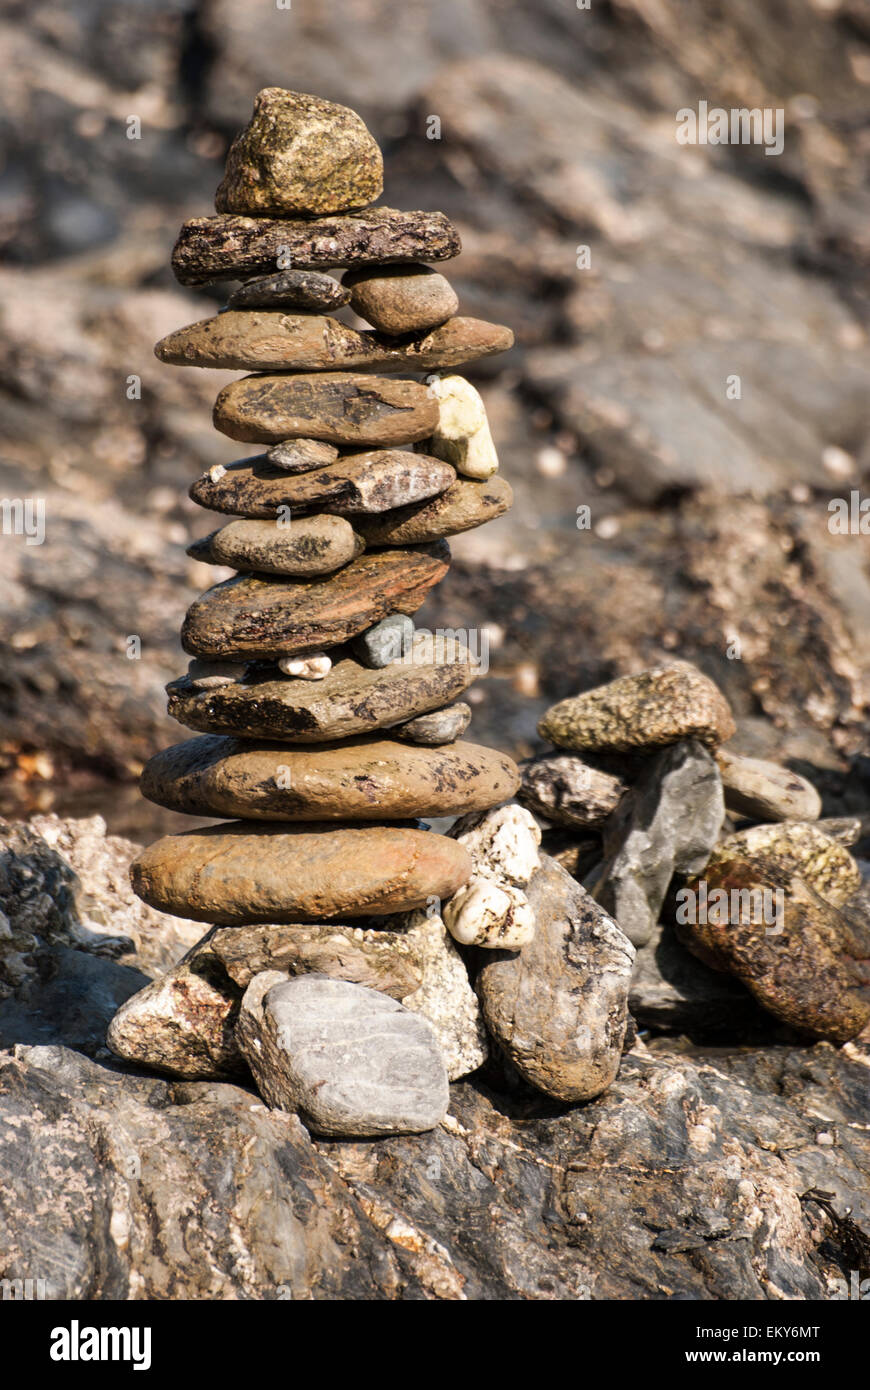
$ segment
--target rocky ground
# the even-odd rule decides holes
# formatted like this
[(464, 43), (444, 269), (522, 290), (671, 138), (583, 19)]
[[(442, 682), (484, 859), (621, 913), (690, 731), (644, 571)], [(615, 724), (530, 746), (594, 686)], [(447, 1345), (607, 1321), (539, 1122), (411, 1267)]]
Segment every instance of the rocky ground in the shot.
[[(870, 817), (868, 725), (870, 577), (866, 536), (829, 530), (829, 502), (868, 489), (867, 109), (870, 33), (864, 6), (787, 0), (774, 17), (747, 0), (726, 8), (621, 0), (580, 11), (570, 4), (355, 4), (340, 24), (312, 0), (285, 11), (225, 0), (84, 1), (55, 10), (6, 5), (1, 213), (0, 496), (45, 498), (45, 544), (5, 534), (0, 547), (0, 805), (8, 816), (104, 814), (111, 831), (143, 843), (182, 819), (141, 799), (134, 782), (146, 758), (181, 735), (165, 712), (164, 684), (184, 670), (177, 636), (186, 609), (213, 574), (184, 553), (191, 534), (209, 527), (185, 492), (202, 470), (241, 452), (210, 427), (213, 396), (234, 374), (178, 372), (153, 357), (153, 344), (223, 300), (175, 285), (168, 259), (178, 223), (208, 210), (227, 146), (258, 88), (275, 82), (347, 102), (361, 112), (387, 154), (387, 205), (444, 209), (461, 230), (464, 253), (449, 269), (464, 312), (511, 325), (518, 340), (497, 380), (485, 361), (469, 372), (484, 396), (515, 510), (452, 543), (454, 565), (417, 620), (431, 627), (489, 624), (491, 676), (473, 689), (474, 737), (519, 757), (545, 751), (535, 723), (552, 701), (673, 655), (689, 659), (717, 681), (738, 719), (733, 749), (788, 765), (820, 788), (823, 816)], [(119, 1004), (186, 951), (202, 932), (143, 907), (125, 885), (132, 849), (92, 824), (38, 820), (5, 832), (0, 883), (0, 1076), (3, 1113), (21, 1117), (0, 1138), (3, 1275), (45, 1277), (57, 1297), (826, 1298), (829, 1280), (866, 1264), (870, 1211), (866, 1045), (809, 1044), (749, 1020), (705, 1038), (675, 1018), (644, 1028), (603, 1097), (575, 1107), (548, 1103), (492, 1069), (454, 1086), (448, 1123), (428, 1136), (350, 1144), (309, 1138), (297, 1119), (267, 1110), (244, 1084), (157, 1080), (110, 1060), (104, 1029)], [(784, 107), (785, 150), (677, 146), (673, 112), (701, 99)], [(805, 1193), (830, 1192), (831, 1216)], [(725, 396), (731, 375), (741, 376), (741, 399)]]

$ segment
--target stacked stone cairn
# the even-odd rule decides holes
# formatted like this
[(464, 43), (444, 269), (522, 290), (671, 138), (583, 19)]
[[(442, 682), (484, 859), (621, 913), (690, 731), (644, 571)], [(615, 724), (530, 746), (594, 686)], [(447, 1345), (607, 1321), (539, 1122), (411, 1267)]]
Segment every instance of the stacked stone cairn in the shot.
[(821, 819), (822, 799), (808, 779), (769, 760), (739, 755), (723, 746), (737, 731), (729, 704), (714, 682), (687, 661), (674, 661), (559, 702), (540, 721), (539, 733), (560, 751), (525, 762), (518, 799), (544, 822), (543, 846), (614, 917), (637, 950), (629, 1006), (639, 1025), (706, 1035), (719, 1031), (733, 1041), (777, 1021), (792, 1033), (844, 1044), (870, 1025), (870, 889), (849, 849), (865, 833), (860, 818)]
[[(225, 310), (171, 334), (155, 347), (163, 363), (250, 372), (219, 391), (213, 421), (222, 433), (264, 451), (205, 473), (190, 489), (196, 503), (228, 519), (188, 552), (201, 561), (238, 571), (192, 603), (181, 631), (190, 670), (168, 687), (170, 714), (198, 734), (152, 757), (142, 774), (142, 794), (164, 808), (227, 822), (165, 837), (145, 850), (132, 867), (134, 889), (148, 904), (213, 927), (181, 964), (123, 1005), (110, 1026), (109, 1045), (122, 1057), (188, 1077), (233, 1076), (248, 1066), (268, 1103), (299, 1112), (319, 1134), (421, 1132), (440, 1123), (448, 1104), (448, 1080), (478, 1068), (487, 1052), (479, 1005), (445, 923), (461, 942), (516, 950), (534, 934), (533, 913), (520, 887), (537, 865), (537, 826), (518, 806), (487, 816), (515, 794), (516, 765), (496, 751), (461, 740), (472, 713), (460, 698), (480, 671), (468, 643), (415, 628), (412, 616), (449, 566), (448, 536), (486, 523), (510, 506), (480, 396), (454, 368), (512, 346), (510, 329), (457, 315), (458, 297), (446, 278), (428, 265), (457, 255), (460, 237), (444, 214), (369, 206), (382, 192), (382, 153), (356, 113), (318, 98), (273, 88), (259, 93), (251, 122), (232, 144), (213, 216), (185, 223), (172, 256), (176, 276), (184, 286), (239, 280)], [(512, 826), (522, 862), (503, 873), (483, 853), (499, 830), (510, 840)], [(432, 831), (419, 817), (461, 818), (449, 836)], [(373, 327), (359, 331), (333, 315), (346, 306)]]

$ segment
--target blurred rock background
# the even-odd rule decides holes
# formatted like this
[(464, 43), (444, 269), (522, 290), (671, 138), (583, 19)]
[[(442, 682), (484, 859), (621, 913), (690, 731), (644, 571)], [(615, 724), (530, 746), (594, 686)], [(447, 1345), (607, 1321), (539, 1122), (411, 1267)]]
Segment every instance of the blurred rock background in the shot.
[[(0, 9), (0, 415), (0, 498), (45, 498), (46, 543), (0, 535), (0, 813), (101, 811), (112, 830), (143, 840), (179, 821), (140, 800), (134, 778), (152, 751), (184, 735), (165, 715), (163, 685), (186, 667), (177, 636), (186, 606), (212, 575), (183, 553), (189, 535), (210, 529), (185, 492), (202, 468), (243, 452), (211, 429), (211, 403), (229, 374), (173, 370), (152, 357), (155, 339), (212, 311), (220, 295), (178, 289), (168, 263), (181, 220), (209, 213), (228, 143), (266, 84), (315, 92), (358, 109), (385, 150), (387, 205), (443, 208), (459, 225), (465, 251), (449, 268), (465, 312), (511, 324), (518, 340), (510, 356), (468, 371), (484, 393), (516, 507), (508, 518), (455, 540), (453, 571), (418, 617), (427, 626), (490, 624), (492, 674), (478, 687), (474, 736), (523, 756), (535, 749), (535, 718), (552, 700), (674, 653), (694, 661), (721, 684), (741, 720), (735, 747), (787, 761), (821, 787), (827, 814), (870, 811), (867, 711), (870, 670), (870, 548), (867, 537), (828, 531), (829, 500), (870, 494), (868, 314), (870, 245), (870, 6), (862, 0), (594, 0), (587, 11), (571, 0), (291, 0), (90, 0), (39, 7), (6, 0)], [(777, 158), (757, 146), (678, 146), (674, 113), (699, 104), (784, 108), (785, 148)], [(730, 376), (741, 377), (741, 399), (725, 395)], [(579, 507), (590, 507), (590, 529), (577, 529)], [(129, 637), (141, 639), (141, 657), (128, 659)]]

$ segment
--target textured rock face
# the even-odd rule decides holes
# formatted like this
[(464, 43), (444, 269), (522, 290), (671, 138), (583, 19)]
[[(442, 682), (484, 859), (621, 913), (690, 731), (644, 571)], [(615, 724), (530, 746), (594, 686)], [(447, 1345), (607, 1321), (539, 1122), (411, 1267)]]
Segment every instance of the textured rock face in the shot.
[(615, 918), (635, 946), (642, 946), (650, 939), (673, 873), (689, 874), (699, 872), (707, 862), (720, 831), (724, 817), (722, 787), (715, 761), (701, 745), (690, 740), (655, 754), (607, 826), (604, 839), (605, 860), (594, 887), (595, 896)]
[(297, 436), (316, 438), (339, 446), (356, 447), (390, 446), (418, 441), (430, 434), (437, 421), (437, 404), (428, 387), (416, 382), (348, 373), (312, 372), (306, 375), (249, 377), (229, 384), (218, 394), (213, 413), (214, 426), (232, 439), (248, 442), (273, 443)]
[(635, 953), (625, 934), (564, 870), (544, 856), (526, 891), (535, 916), (536, 928), (533, 941), (517, 954), (501, 954), (485, 961), (478, 978), (478, 988), (489, 1030), (521, 1074), (534, 1086), (560, 1101), (580, 1101), (599, 1095), (614, 1079), (618, 1071), (627, 1023), (627, 999)]
[(182, 645), (191, 654), (208, 658), (271, 658), (342, 643), (392, 611), (414, 612), (423, 603), (427, 591), (446, 574), (450, 553), (443, 541), (428, 547), (367, 553), (335, 574), (322, 578), (289, 580), (241, 574), (209, 590), (191, 605), (182, 628)]
[(254, 277), (234, 290), (228, 297), (228, 308), (248, 309), (275, 306), (313, 310), (337, 309), (349, 302), (350, 292), (331, 276), (316, 271), (284, 270), (271, 275)]
[(181, 723), (197, 730), (279, 739), (291, 743), (315, 743), (381, 729), (432, 709), (464, 692), (479, 672), (468, 650), (458, 647), (449, 652), (427, 656), (417, 645), (412, 662), (397, 662), (383, 669), (370, 669), (346, 656), (335, 663), (325, 679), (313, 687), (301, 682), (270, 678), (208, 690), (197, 690), (188, 678), (182, 678), (169, 686), (169, 712)]
[(300, 828), (260, 821), (253, 827), (239, 821), (159, 839), (140, 854), (131, 868), (134, 889), (147, 903), (173, 913), (185, 908), (192, 919), (228, 925), (303, 921), (397, 913), (426, 905), (429, 899), (450, 896), (469, 876), (471, 864), (467, 852), (452, 839), (403, 826), (320, 826), (310, 823)]
[(189, 495), (196, 503), (211, 510), (258, 519), (276, 519), (283, 507), (293, 514), (317, 509), (330, 513), (379, 513), (412, 501), (425, 500), (450, 488), (456, 477), (452, 469), (441, 461), (393, 449), (347, 455), (315, 470), (286, 470), (281, 464), (271, 464), (265, 455), (210, 469), (192, 485)]
[(314, 216), (363, 207), (379, 198), (383, 187), (383, 163), (380, 150), (358, 115), (348, 108), (311, 95), (287, 91), (280, 88), (266, 88), (256, 95), (252, 120), (233, 143), (228, 154), (226, 172), (215, 199), (217, 212), (255, 215)]
[(283, 981), (275, 971), (255, 977), (243, 998), (237, 1029), (238, 1040), (265, 1099), (274, 1108), (300, 1112), (309, 1128), (320, 1135), (357, 1137), (420, 1132), (435, 1128), (445, 1116), (449, 1101), (448, 1079), (434, 1031), (427, 1021), (381, 993), (316, 974)]
[(729, 706), (717, 687), (690, 663), (680, 661), (633, 676), (627, 676), (553, 706), (537, 726), (540, 735), (561, 747), (578, 750), (626, 752), (661, 747), (692, 737), (713, 748), (733, 735), (735, 727)]
[(427, 330), (444, 322), (457, 312), (459, 305), (458, 296), (444, 276), (424, 265), (400, 265), (350, 271), (343, 278), (343, 284), (349, 288), (352, 308), (376, 329), (388, 334), (400, 335)]
[(861, 872), (856, 862), (845, 847), (814, 824), (787, 821), (781, 824), (756, 826), (727, 837), (717, 846), (710, 860), (710, 868), (727, 872), (731, 861), (760, 856), (788, 874), (795, 874), (824, 899), (836, 907), (845, 905), (861, 886)]
[(421, 715), (396, 728), (394, 732), (396, 737), (409, 742), (425, 746), (440, 746), (454, 741), (459, 738), (469, 725), (471, 718), (471, 709), (464, 701), (426, 715)]
[(360, 739), (296, 750), (280, 744), (263, 745), (208, 734), (161, 751), (147, 765), (141, 781), (142, 794), (161, 805), (189, 814), (271, 820), (369, 820), (400, 819), (416, 815), (448, 816), (472, 809), (482, 809), (510, 798), (519, 780), (515, 765), (503, 755), (476, 745), (459, 742), (440, 749), (427, 749), (383, 739)]
[[(858, 917), (835, 908), (804, 881), (775, 862), (747, 853), (743, 859), (734, 854), (704, 869), (704, 910), (680, 914), (682, 939), (708, 964), (734, 973), (760, 1003), (776, 1017), (803, 1032), (842, 1043), (856, 1037), (870, 1022), (870, 929), (866, 916)], [(689, 884), (700, 895), (700, 884)]]
[(410, 212), (381, 207), (353, 215), (299, 221), (230, 215), (192, 219), (184, 224), (174, 247), (172, 261), (174, 272), (181, 285), (196, 285), (246, 276), (272, 274), (276, 269), (283, 253), (297, 269), (322, 269), (382, 262), (437, 261), (455, 256), (461, 248), (458, 233), (443, 213)]
[(374, 333), (356, 331), (332, 317), (290, 313), (285, 310), (236, 308), (171, 333), (157, 344), (155, 352), (159, 360), (176, 365), (255, 371), (317, 371), (350, 370), (424, 371), (443, 370), (510, 349), (514, 335), (505, 327), (465, 317), (454, 318), (412, 341), (397, 342)]
[(617, 807), (628, 786), (625, 781), (576, 757), (549, 757), (531, 761), (521, 766), (522, 782), (518, 797), (522, 804), (556, 825), (584, 829), (602, 824)]
[(739, 815), (762, 821), (778, 821), (782, 820), (815, 821), (821, 814), (821, 798), (815, 787), (806, 779), (791, 771), (767, 760), (742, 757), (724, 748), (717, 751), (717, 761), (722, 779), (727, 809)]

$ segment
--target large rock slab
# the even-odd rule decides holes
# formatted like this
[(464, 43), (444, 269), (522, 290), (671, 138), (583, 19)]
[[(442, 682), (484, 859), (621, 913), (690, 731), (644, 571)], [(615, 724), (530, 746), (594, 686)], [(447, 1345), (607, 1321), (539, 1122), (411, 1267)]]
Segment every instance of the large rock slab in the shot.
[(307, 824), (300, 828), (284, 824), (236, 822), (165, 837), (146, 848), (130, 867), (134, 891), (149, 904), (168, 912), (222, 925), (292, 922), (397, 913), (425, 906), (429, 899), (450, 896), (468, 878), (472, 864), (465, 848), (445, 837), (402, 825), (360, 826)]
[(538, 1089), (561, 1101), (585, 1101), (605, 1091), (618, 1073), (627, 1024), (627, 1000), (635, 952), (616, 922), (558, 865), (544, 855), (526, 890), (536, 918), (535, 938), (518, 953), (488, 954), (476, 982), (488, 1029), (524, 1078)]
[(331, 572), (345, 565), (362, 553), (365, 544), (345, 518), (332, 515), (299, 516), (288, 525), (282, 525), (276, 520), (247, 519), (234, 521), (198, 541), (187, 550), (196, 558), (211, 564), (230, 566), (238, 571), (297, 576), (309, 576)]
[(688, 740), (661, 751), (648, 761), (638, 780), (607, 824), (604, 837), (605, 861), (593, 887), (594, 896), (616, 919), (635, 947), (645, 945), (653, 932), (673, 873), (694, 874), (706, 865), (720, 832), (725, 813), (721, 782), (715, 761), (701, 744)]
[(296, 750), (279, 743), (263, 745), (217, 735), (203, 735), (158, 752), (145, 766), (139, 785), (144, 796), (155, 803), (187, 814), (282, 821), (399, 819), (418, 816), (451, 816), (490, 807), (512, 796), (519, 780), (516, 766), (508, 757), (485, 747), (459, 742), (440, 748), (424, 748), (380, 738), (361, 738)]
[(551, 707), (538, 724), (539, 735), (565, 749), (616, 752), (647, 750), (670, 745), (684, 739), (695, 739), (714, 748), (734, 734), (735, 726), (729, 705), (714, 683), (689, 662), (677, 661), (633, 675), (621, 677), (605, 685), (562, 701)]
[(228, 215), (191, 219), (183, 224), (173, 251), (172, 264), (176, 278), (183, 286), (271, 273), (280, 268), (279, 259), (297, 269), (323, 269), (394, 262), (438, 261), (454, 257), (461, 249), (460, 237), (448, 218), (441, 212), (405, 211), (378, 206), (362, 213), (305, 220)]
[(771, 761), (737, 755), (726, 748), (717, 751), (717, 761), (722, 779), (727, 809), (738, 815), (763, 822), (788, 820), (811, 821), (819, 820), (823, 804), (818, 791), (807, 779)]
[(446, 575), (450, 557), (445, 542), (436, 542), (432, 546), (367, 553), (332, 575), (300, 580), (241, 574), (210, 589), (189, 607), (182, 629), (182, 645), (191, 655), (219, 659), (279, 657), (342, 643), (395, 610), (411, 614), (421, 606), (429, 589)]
[(412, 650), (414, 660), (396, 662), (382, 669), (370, 669), (346, 656), (336, 662), (324, 679), (316, 683), (268, 677), (209, 689), (199, 689), (185, 676), (167, 686), (169, 714), (181, 723), (195, 730), (280, 739), (288, 743), (316, 743), (381, 729), (441, 706), (460, 695), (475, 680), (479, 669), (469, 652), (458, 644), (443, 654), (428, 652), (419, 640)]
[(380, 992), (315, 974), (283, 982), (277, 972), (268, 972), (252, 980), (242, 1002), (237, 1035), (263, 1098), (274, 1108), (297, 1111), (311, 1130), (327, 1136), (366, 1137), (388, 1134), (419, 1133), (435, 1128), (446, 1115), (449, 1102), (448, 1078), (434, 1030), (428, 1022)]
[(312, 372), (305, 375), (253, 376), (229, 384), (218, 394), (212, 418), (216, 428), (237, 441), (272, 443), (295, 437), (313, 438), (344, 447), (391, 446), (419, 441), (431, 433), (437, 418), (437, 404), (428, 387), (413, 381), (339, 372)]
[(155, 353), (160, 360), (174, 365), (252, 371), (301, 371), (378, 370), (416, 372), (443, 370), (508, 350), (513, 344), (513, 334), (509, 328), (468, 317), (454, 317), (424, 335), (400, 342), (375, 332), (356, 330), (330, 316), (286, 312), (281, 309), (228, 309), (227, 311), (170, 333), (156, 344)]
[(463, 532), (485, 524), (506, 512), (512, 506), (513, 494), (509, 482), (497, 475), (483, 481), (458, 478), (443, 492), (429, 500), (399, 507), (385, 514), (359, 517), (357, 527), (369, 545), (410, 544), (421, 543)]
[(197, 504), (213, 511), (257, 519), (278, 519), (284, 507), (292, 516), (315, 509), (331, 514), (378, 514), (411, 502), (423, 501), (450, 489), (456, 478), (451, 466), (423, 454), (387, 449), (344, 455), (329, 464), (301, 473), (291, 473), (260, 455), (231, 464), (213, 466), (192, 485), (189, 495)]
[(226, 172), (215, 197), (217, 212), (257, 215), (314, 216), (364, 207), (378, 198), (383, 190), (383, 161), (379, 147), (356, 112), (320, 97), (270, 86), (256, 94), (252, 119), (231, 145), (226, 162)]

